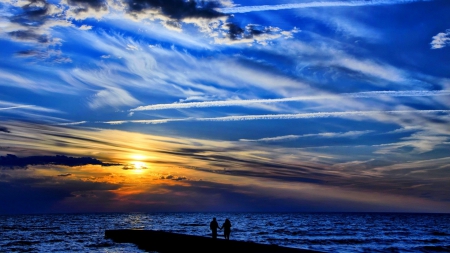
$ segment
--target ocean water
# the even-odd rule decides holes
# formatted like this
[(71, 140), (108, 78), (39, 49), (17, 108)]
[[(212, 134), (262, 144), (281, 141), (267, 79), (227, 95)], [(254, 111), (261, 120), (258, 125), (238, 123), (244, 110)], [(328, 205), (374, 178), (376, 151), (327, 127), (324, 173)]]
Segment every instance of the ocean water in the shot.
[(63, 214), (29, 215), (0, 215), (0, 252), (144, 252), (132, 244), (116, 243), (103, 237), (106, 229), (149, 229), (210, 237), (209, 223), (215, 216), (221, 225), (227, 217), (231, 220), (232, 230), (230, 239), (235, 240), (247, 241), (328, 252), (450, 252), (450, 214), (347, 213), (104, 213), (100, 214)]

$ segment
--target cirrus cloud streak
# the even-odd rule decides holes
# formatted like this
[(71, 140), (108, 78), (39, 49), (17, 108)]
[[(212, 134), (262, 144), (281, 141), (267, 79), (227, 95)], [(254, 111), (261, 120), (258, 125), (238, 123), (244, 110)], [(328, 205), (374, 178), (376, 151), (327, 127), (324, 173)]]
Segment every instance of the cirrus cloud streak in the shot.
[(286, 98), (274, 99), (259, 99), (239, 100), (217, 101), (195, 102), (181, 103), (165, 104), (161, 104), (142, 106), (128, 110), (132, 112), (137, 111), (159, 110), (172, 109), (200, 108), (209, 107), (236, 106), (242, 106), (261, 103), (276, 103), (285, 102), (306, 101), (311, 100), (336, 99), (341, 99), (342, 97), (363, 98), (369, 98), (381, 96), (401, 97), (426, 96), (446, 96), (450, 95), (450, 90), (435, 90), (433, 91), (421, 90), (415, 91), (375, 91), (367, 92), (349, 93), (326, 95), (307, 96)]

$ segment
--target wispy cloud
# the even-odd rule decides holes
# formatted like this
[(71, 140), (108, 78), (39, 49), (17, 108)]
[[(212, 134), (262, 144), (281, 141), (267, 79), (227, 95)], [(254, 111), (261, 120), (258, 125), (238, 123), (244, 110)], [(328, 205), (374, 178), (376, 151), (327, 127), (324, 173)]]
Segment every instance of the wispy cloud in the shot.
[(14, 110), (14, 111), (19, 110), (37, 111), (41, 112), (58, 113), (61, 113), (61, 111), (49, 108), (33, 105), (27, 105), (9, 102), (0, 100), (0, 111), (4, 111), (6, 113), (7, 111)]
[(293, 97), (289, 98), (269, 99), (260, 99), (238, 100), (216, 101), (196, 102), (164, 104), (160, 104), (141, 106), (130, 110), (131, 112), (138, 111), (160, 110), (169, 109), (179, 109), (196, 108), (213, 107), (236, 106), (242, 106), (260, 103), (272, 103), (289, 102), (313, 100), (332, 99), (339, 99), (343, 97), (364, 98), (369, 98), (383, 96), (399, 97), (408, 96), (441, 96), (450, 95), (450, 90), (435, 90), (431, 91), (421, 90), (415, 91), (377, 91), (353, 93), (332, 94), (326, 95)]
[(319, 99), (328, 98), (332, 96), (321, 96), (313, 97), (307, 96), (302, 97), (285, 98), (275, 99), (259, 99), (239, 100), (217, 101), (195, 102), (182, 103), (164, 104), (160, 104), (144, 106), (140, 106), (129, 111), (143, 111), (154, 110), (175, 109), (198, 108), (211, 107), (236, 106), (242, 106), (254, 104), (259, 103), (275, 103), (282, 102), (299, 101)]
[(63, 123), (55, 124), (58, 125), (67, 126), (78, 125), (87, 123), (87, 121), (78, 121), (80, 122), (75, 122)]
[(146, 120), (128, 120), (116, 121), (112, 121), (98, 122), (100, 123), (104, 123), (114, 125), (116, 125), (128, 123), (132, 123), (151, 124), (162, 124), (170, 122), (185, 121), (193, 120), (193, 118), (185, 118), (183, 119), (164, 119)]
[(114, 88), (112, 87), (107, 89), (99, 91), (92, 99), (92, 100), (89, 104), (90, 107), (95, 109), (100, 107), (107, 106), (117, 107), (124, 106), (131, 106), (135, 105), (140, 102), (137, 100), (125, 90), (118, 88)]
[(397, 111), (358, 111), (336, 112), (318, 112), (310, 113), (288, 114), (279, 114), (257, 115), (246, 115), (232, 116), (218, 117), (202, 118), (198, 118), (190, 117), (192, 118), (172, 119), (144, 120), (134, 120), (112, 121), (99, 122), (99, 123), (116, 124), (133, 123), (156, 124), (166, 123), (176, 121), (236, 121), (259, 120), (274, 120), (297, 119), (325, 118), (338, 117), (365, 116), (381, 115), (390, 114), (409, 114), (413, 113), (418, 114), (423, 114), (450, 113), (450, 110), (399, 110)]
[(432, 41), (430, 44), (432, 49), (438, 49), (443, 48), (449, 45), (450, 43), (450, 29), (447, 29), (446, 32), (442, 32), (432, 37)]
[[(97, 57), (90, 62), (97, 68), (77, 68), (70, 71), (60, 71), (62, 78), (75, 87), (82, 89), (99, 90), (98, 94), (91, 97), (90, 108), (99, 108), (104, 105), (121, 106), (131, 106), (135, 107), (140, 104), (131, 90), (139, 88), (143, 94), (162, 94), (181, 99), (200, 98), (204, 100), (232, 98), (236, 97), (235, 89), (243, 89), (249, 92), (241, 97), (244, 99), (254, 97), (255, 91), (261, 89), (269, 91), (280, 97), (299, 94), (312, 94), (312, 88), (298, 80), (286, 76), (275, 70), (268, 71), (262, 64), (244, 64), (240, 57), (233, 56), (229, 57), (219, 54), (213, 59), (208, 58), (200, 59), (188, 51), (180, 50), (174, 47), (170, 48), (165, 48), (161, 46), (149, 47), (147, 43), (117, 34), (108, 34), (107, 32), (83, 34), (76, 30), (77, 35), (76, 42), (87, 44), (95, 50), (99, 51), (99, 55), (110, 55), (108, 59)], [(131, 51), (126, 49), (129, 45), (139, 49)], [(123, 75), (123, 73), (132, 73), (132, 75)], [(204, 47), (200, 44), (195, 47)], [(212, 83), (216, 85), (207, 85)]]
[[(302, 68), (298, 68), (297, 73), (307, 78), (308, 83), (321, 82), (325, 82), (330, 79), (334, 79), (336, 75), (343, 77), (347, 77), (351, 80), (359, 79), (359, 81), (380, 87), (386, 88), (390, 83), (397, 83), (407, 86), (411, 81), (411, 74), (405, 69), (400, 68), (388, 62), (366, 55), (366, 52), (362, 52), (360, 48), (344, 44), (338, 41), (325, 39), (321, 36), (319, 36), (313, 32), (303, 32), (303, 35), (311, 38), (314, 42), (306, 42), (299, 40), (288, 40), (280, 42), (280, 46), (270, 48), (273, 52), (290, 60)], [(321, 75), (310, 75), (310, 70), (319, 69), (323, 69), (324, 66), (328, 66), (329, 71), (325, 72), (321, 72)], [(350, 46), (351, 50), (345, 49)], [(299, 57), (288, 57), (294, 55)], [(357, 72), (357, 76), (352, 74)], [(362, 57), (357, 54), (365, 55)], [(416, 85), (414, 88), (419, 89)]]
[(288, 141), (295, 140), (301, 138), (313, 137), (328, 138), (339, 138), (348, 137), (352, 138), (374, 132), (371, 130), (367, 130), (365, 131), (359, 131), (337, 132), (331, 132), (314, 134), (294, 135), (289, 135), (273, 137), (270, 137), (252, 140), (250, 139), (240, 139), (240, 141), (249, 142), (269, 142)]
[(7, 71), (4, 69), (0, 69), (0, 86), (19, 88), (26, 89), (36, 93), (41, 92), (51, 92), (63, 94), (74, 94), (73, 86), (72, 88), (66, 83), (59, 80), (55, 80), (56, 78), (54, 69), (49, 68), (47, 69), (41, 69), (39, 75), (36, 75), (36, 70), (29, 65), (21, 64), (24, 66), (17, 66), (14, 68)]
[(439, 129), (436, 127), (432, 130), (428, 130), (429, 127), (426, 127), (420, 131), (414, 131), (410, 136), (404, 137), (400, 140), (394, 143), (384, 144), (379, 146), (379, 150), (374, 153), (380, 154), (384, 154), (403, 153), (405, 148), (413, 150), (411, 152), (416, 154), (420, 154), (431, 151), (438, 146), (443, 145), (448, 145), (444, 143), (450, 137), (450, 132), (446, 124), (444, 129)]
[(395, 164), (386, 166), (381, 166), (373, 168), (374, 173), (388, 173), (397, 170), (413, 171), (417, 169), (425, 169), (432, 167), (437, 168), (439, 167), (448, 165), (450, 161), (450, 157), (445, 157), (443, 158), (431, 159), (427, 160), (423, 160), (410, 162), (400, 163)]
[(25, 88), (32, 87), (35, 83), (35, 82), (19, 74), (12, 73), (8, 71), (6, 71), (0, 70), (0, 85), (5, 86), (12, 86), (13, 83), (15, 87), (21, 87)]
[(0, 110), (9, 110), (13, 109), (26, 108), (33, 107), (33, 105), (24, 105), (20, 106), (16, 106), (6, 107), (0, 108)]
[(83, 25), (78, 28), (81, 30), (91, 30), (92, 28), (92, 26), (87, 25)]
[(409, 132), (418, 131), (422, 129), (422, 127), (418, 126), (407, 126), (387, 132), (386, 134), (393, 134)]
[(352, 97), (372, 97), (384, 95), (389, 96), (396, 97), (400, 97), (421, 96), (445, 96), (450, 95), (450, 90), (411, 90), (407, 91), (372, 91), (368, 92), (350, 93), (345, 93), (348, 95)]
[(263, 11), (271, 11), (289, 9), (311, 8), (324, 7), (348, 7), (367, 6), (386, 5), (403, 4), (416, 2), (420, 2), (422, 0), (373, 0), (371, 1), (336, 1), (320, 2), (298, 3), (290, 4), (270, 5), (248, 6), (243, 6), (224, 8), (216, 8), (217, 11), (224, 13), (243, 13)]
[(339, 117), (360, 116), (369, 116), (379, 114), (393, 114), (416, 113), (422, 114), (437, 113), (450, 113), (450, 110), (406, 110), (404, 111), (358, 111), (336, 112), (319, 112), (311, 113), (289, 114), (260, 115), (229, 116), (224, 117), (208, 118), (199, 118), (196, 120), (203, 121), (230, 121), (253, 120), (265, 120), (288, 119), (298, 119), (321, 118)]

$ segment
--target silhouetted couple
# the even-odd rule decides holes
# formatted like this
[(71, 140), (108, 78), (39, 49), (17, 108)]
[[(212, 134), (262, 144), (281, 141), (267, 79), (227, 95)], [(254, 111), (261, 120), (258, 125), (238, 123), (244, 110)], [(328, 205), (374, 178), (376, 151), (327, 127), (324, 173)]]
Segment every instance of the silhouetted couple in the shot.
[(229, 238), (231, 230), (231, 222), (227, 218), (221, 227), (220, 228), (217, 222), (215, 217), (213, 219), (210, 223), (210, 228), (212, 232), (212, 238), (215, 239), (217, 238), (217, 229), (224, 229), (224, 238), (227, 240), (229, 240)]

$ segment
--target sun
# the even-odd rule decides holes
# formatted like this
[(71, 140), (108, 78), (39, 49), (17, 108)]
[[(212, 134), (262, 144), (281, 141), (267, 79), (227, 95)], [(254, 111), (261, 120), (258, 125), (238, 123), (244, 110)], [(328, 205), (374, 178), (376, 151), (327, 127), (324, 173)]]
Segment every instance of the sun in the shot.
[(149, 166), (145, 161), (148, 157), (144, 155), (140, 154), (131, 154), (133, 155), (129, 155), (129, 159), (130, 159), (125, 167), (128, 172), (128, 173), (135, 174), (142, 174), (147, 170)]
[(145, 153), (129, 153), (124, 160), (126, 166), (124, 167), (127, 174), (135, 174), (133, 175), (148, 174), (152, 169), (152, 172), (155, 168), (152, 163), (152, 160), (156, 158), (155, 157), (149, 154)]
[(131, 159), (139, 161), (145, 160), (147, 157), (141, 154), (134, 154), (130, 156)]
[(137, 170), (142, 170), (147, 169), (147, 164), (143, 162), (137, 161), (132, 162), (131, 163), (134, 167)]

